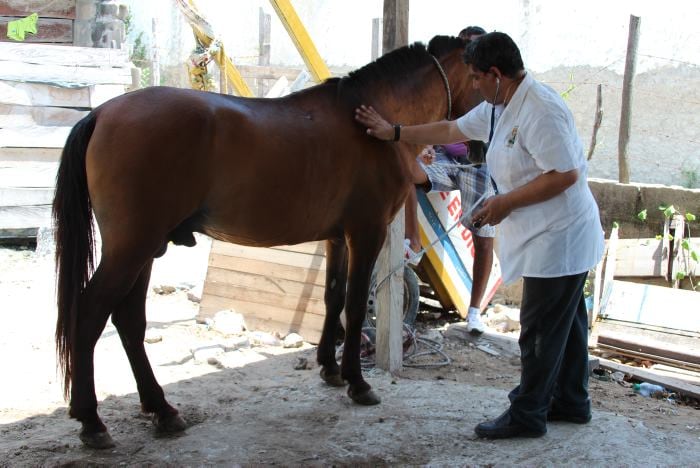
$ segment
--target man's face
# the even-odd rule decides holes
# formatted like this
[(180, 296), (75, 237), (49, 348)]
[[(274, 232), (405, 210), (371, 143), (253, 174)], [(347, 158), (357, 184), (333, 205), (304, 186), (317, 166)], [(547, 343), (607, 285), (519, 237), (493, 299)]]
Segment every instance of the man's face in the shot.
[(501, 92), (499, 89), (499, 96), (496, 96), (498, 85), (498, 81), (497, 74), (491, 71), (485, 72), (476, 69), (470, 64), (469, 71), (474, 89), (478, 90), (479, 92), (486, 101), (493, 104), (495, 97), (497, 102), (500, 97)]

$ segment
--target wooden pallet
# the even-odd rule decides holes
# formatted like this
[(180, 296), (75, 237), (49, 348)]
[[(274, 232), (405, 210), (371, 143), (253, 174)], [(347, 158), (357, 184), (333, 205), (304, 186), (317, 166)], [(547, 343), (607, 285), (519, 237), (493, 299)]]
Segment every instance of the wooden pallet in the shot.
[(232, 309), (242, 314), (249, 328), (284, 335), (294, 332), (300, 334), (308, 342), (317, 343), (320, 338), (325, 314), (324, 298), (325, 284), (325, 242), (315, 242), (271, 248), (261, 248), (247, 247), (213, 240), (198, 319), (203, 320), (221, 310)]

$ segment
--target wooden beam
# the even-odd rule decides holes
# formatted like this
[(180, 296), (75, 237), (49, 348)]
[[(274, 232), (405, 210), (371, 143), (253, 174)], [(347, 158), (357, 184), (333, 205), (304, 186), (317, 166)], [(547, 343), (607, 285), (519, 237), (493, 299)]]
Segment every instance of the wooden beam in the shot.
[(0, 229), (24, 229), (41, 227), (46, 226), (50, 226), (51, 222), (51, 204), (44, 205), (22, 206), (0, 206)]
[(43, 0), (4, 0), (0, 2), (0, 16), (27, 16), (33, 13), (38, 13), (39, 17), (76, 19), (76, 0), (53, 0), (49, 1)]
[[(271, 38), (271, 15), (265, 13), (261, 6), (259, 9), (259, 48), (258, 65), (263, 66), (270, 66)], [(263, 79), (256, 79), (257, 85), (258, 96), (262, 96), (266, 95), (268, 86)]]
[[(397, 372), (401, 370), (403, 361), (403, 324), (402, 320), (403, 310), (403, 289), (404, 229), (404, 209), (402, 208), (388, 227), (384, 245), (377, 261), (376, 267), (378, 284), (384, 281), (377, 291), (377, 324), (376, 363), (379, 368), (392, 372)], [(384, 0), (384, 53), (407, 44), (408, 0)], [(405, 29), (406, 35), (396, 35), (393, 31)]]
[(37, 106), (19, 106), (0, 104), (0, 128), (24, 127), (36, 125), (47, 126), (73, 126), (88, 113), (87, 109), (83, 111), (61, 107)]
[(619, 183), (630, 183), (630, 174), (627, 156), (627, 152), (631, 129), (632, 100), (633, 86), (633, 82), (636, 71), (637, 52), (641, 18), (630, 14), (630, 20), (627, 51), (623, 83), (621, 113), (619, 130), (618, 149)]
[(0, 60), (0, 80), (28, 82), (50, 83), (68, 87), (81, 87), (100, 84), (120, 84), (125, 86), (130, 85), (132, 81), (130, 68), (113, 68), (103, 69), (92, 67), (45, 65), (34, 64), (21, 61), (8, 61)]
[(692, 260), (689, 257), (689, 252), (683, 250), (682, 245), (685, 234), (685, 218), (680, 214), (676, 213), (669, 222), (669, 227), (672, 232), (673, 241), (670, 246), (671, 257), (669, 263), (669, 278), (672, 283), (673, 288), (679, 288), (681, 282), (678, 277), (678, 273), (688, 275), (693, 269), (687, 268)]
[(587, 160), (591, 160), (597, 143), (597, 135), (599, 130), (602, 123), (603, 114), (602, 101), (602, 84), (598, 84), (597, 88), (596, 109), (591, 139), (587, 156)]
[(383, 47), (382, 53), (385, 54), (390, 51), (408, 44), (409, 4), (409, 0), (384, 0), (383, 7)]
[(22, 162), (26, 161), (37, 162), (55, 162), (60, 160), (62, 148), (47, 148), (25, 147), (0, 147), (0, 162)]
[(659, 240), (653, 238), (637, 239), (619, 239), (616, 241), (615, 276), (622, 277), (660, 277), (667, 278), (669, 271), (669, 242), (667, 236)]
[(321, 82), (327, 79), (331, 76), (330, 71), (321, 57), (312, 40), (289, 0), (270, 0), (271, 4), (303, 59), (314, 81)]
[(607, 244), (604, 249), (603, 256), (598, 263), (595, 270), (595, 275), (593, 289), (593, 306), (588, 317), (588, 327), (593, 333), (593, 330), (596, 325), (598, 314), (599, 316), (602, 293), (601, 289), (603, 281), (602, 280), (604, 262), (607, 255)]
[[(616, 253), (619, 227), (613, 227), (607, 244), (607, 250), (605, 258), (605, 270), (602, 287), (602, 293), (600, 301), (600, 311), (603, 312), (607, 304), (612, 291), (612, 285), (616, 267)], [(597, 317), (593, 317), (592, 321), (594, 324)]]
[(87, 108), (91, 107), (90, 96), (90, 90), (88, 87), (78, 88), (67, 88), (41, 83), (27, 83), (8, 81), (0, 81), (0, 104), (31, 106), (45, 106), (79, 108)]
[[(44, 18), (40, 17), (37, 22), (37, 34), (26, 33), (24, 41), (20, 43), (45, 43), (54, 43), (73, 44), (73, 20), (69, 19), (64, 19)], [(4, 16), (0, 18), (0, 42), (5, 42), (17, 44), (18, 42), (8, 38), (7, 33), (8, 22), (20, 19), (20, 17), (8, 17)]]
[(371, 60), (374, 61), (379, 57), (380, 53), (381, 32), (380, 31), (382, 18), (372, 18), (372, 32), (371, 55)]
[(622, 372), (636, 379), (663, 386), (664, 388), (696, 398), (700, 398), (700, 386), (694, 385), (675, 378), (660, 375), (652, 371), (639, 368), (618, 363), (603, 358), (599, 358), (600, 366), (605, 369)]
[(671, 360), (675, 362), (691, 364), (700, 369), (700, 353), (683, 347), (677, 346), (667, 343), (626, 335), (607, 332), (601, 332), (598, 336), (598, 345), (605, 345), (647, 356), (652, 360), (659, 360), (655, 358)]
[(71, 128), (68, 126), (36, 126), (17, 128), (4, 128), (0, 129), (0, 147), (17, 147), (19, 148), (29, 146), (36, 148), (63, 148)]
[(694, 333), (700, 333), (700, 315), (696, 313), (698, 309), (698, 299), (697, 292), (672, 288), (613, 280), (606, 301), (602, 303), (601, 315), (607, 320), (613, 320), (664, 327), (668, 329), (682, 330)]
[(32, 64), (77, 67), (106, 68), (125, 68), (130, 76), (130, 69), (132, 65), (129, 59), (128, 51), (120, 49), (98, 48), (40, 44), (12, 43), (2, 42), (0, 46), (0, 61), (20, 62)]

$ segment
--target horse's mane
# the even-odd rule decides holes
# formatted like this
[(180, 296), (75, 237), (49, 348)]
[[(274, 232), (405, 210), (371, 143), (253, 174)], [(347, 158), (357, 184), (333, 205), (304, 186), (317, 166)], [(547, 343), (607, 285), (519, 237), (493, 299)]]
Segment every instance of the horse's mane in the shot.
[(356, 94), (366, 87), (374, 85), (378, 82), (405, 81), (407, 77), (418, 68), (433, 63), (431, 55), (439, 58), (456, 49), (461, 49), (465, 48), (465, 42), (457, 37), (445, 36), (435, 36), (429, 43), (427, 47), (421, 42), (416, 42), (411, 45), (398, 48), (382, 56), (361, 68), (351, 72), (347, 76), (337, 80), (340, 94), (352, 93)]

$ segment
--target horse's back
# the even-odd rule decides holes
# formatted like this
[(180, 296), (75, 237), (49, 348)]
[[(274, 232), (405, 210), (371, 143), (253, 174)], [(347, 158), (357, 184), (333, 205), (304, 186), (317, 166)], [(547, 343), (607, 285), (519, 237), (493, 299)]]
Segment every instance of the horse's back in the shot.
[[(205, 232), (217, 238), (248, 245), (278, 245), (341, 236), (349, 213), (356, 217), (358, 205), (368, 218), (386, 217), (387, 206), (377, 200), (397, 198), (388, 192), (395, 181), (400, 186), (401, 170), (387, 166), (387, 155), (377, 150), (379, 143), (366, 137), (353, 120), (351, 111), (338, 106), (330, 87), (320, 87), (280, 99), (248, 99), (174, 88), (157, 87), (130, 93), (108, 102), (96, 110), (97, 124), (88, 152), (89, 187), (98, 220), (111, 217), (117, 226), (144, 206), (159, 207), (160, 213), (143, 217), (153, 230), (172, 229), (185, 222), (187, 229)], [(119, 207), (111, 202), (119, 199)]]

